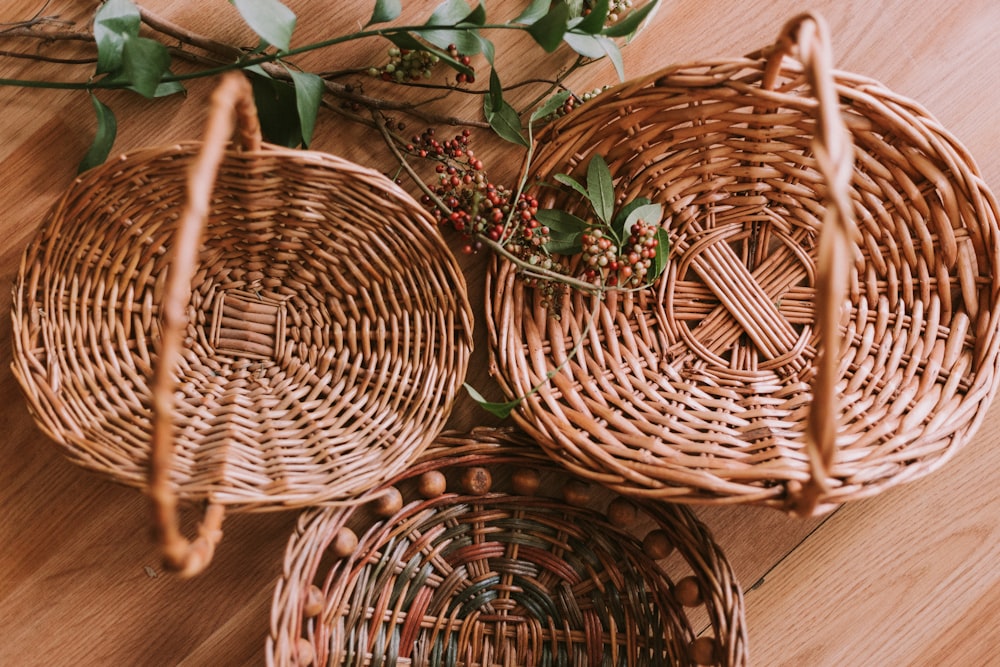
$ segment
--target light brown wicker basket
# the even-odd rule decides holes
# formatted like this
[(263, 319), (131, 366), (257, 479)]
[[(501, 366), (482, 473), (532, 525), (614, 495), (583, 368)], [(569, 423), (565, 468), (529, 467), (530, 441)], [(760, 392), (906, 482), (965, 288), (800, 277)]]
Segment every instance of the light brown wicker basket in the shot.
[[(236, 74), (223, 79), (216, 91), (204, 141), (140, 150), (83, 174), (54, 207), (23, 257), (13, 301), (14, 371), (38, 425), (77, 463), (122, 483), (151, 490), (160, 538), (168, 563), (191, 574), (205, 566), (220, 535), (223, 509), (264, 510), (352, 500), (406, 468), (442, 428), (465, 373), (471, 345), (472, 317), (459, 267), (420, 205), (381, 174), (320, 152), (287, 149), (262, 143), (249, 83)], [(193, 548), (180, 534), (176, 499), (207, 503), (206, 517)], [(237, 144), (226, 146), (235, 124), (239, 130)]]
[(266, 655), (268, 665), (446, 665), (450, 667), (568, 665), (654, 666), (708, 664), (735, 666), (749, 664), (742, 593), (725, 558), (708, 531), (684, 506), (628, 500), (570, 477), (523, 434), (509, 429), (479, 429), (441, 436), (414, 467), (401, 476), (370, 507), (326, 508), (306, 511), (289, 542), (283, 572), (275, 591)]
[[(533, 178), (548, 184), (561, 171), (580, 179), (593, 155), (602, 155), (611, 167), (619, 204), (644, 196), (663, 205), (672, 246), (667, 271), (647, 290), (609, 294), (602, 303), (580, 292), (563, 298), (561, 321), (548, 317), (544, 294), (518, 279), (515, 267), (500, 260), (491, 273), (488, 292), (491, 346), (498, 378), (509, 397), (526, 396), (515, 417), (557, 460), (577, 473), (632, 495), (698, 503), (761, 503), (808, 515), (924, 475), (942, 465), (973, 434), (996, 390), (998, 359), (997, 317), (1000, 292), (997, 205), (965, 148), (919, 105), (862, 76), (833, 70), (826, 29), (820, 18), (806, 14), (788, 23), (776, 45), (749, 56), (669, 68), (606, 92), (557, 123), (543, 136), (533, 164)], [(536, 192), (542, 207), (588, 213), (581, 196), (542, 185)], [(579, 259), (565, 260), (573, 273)]]

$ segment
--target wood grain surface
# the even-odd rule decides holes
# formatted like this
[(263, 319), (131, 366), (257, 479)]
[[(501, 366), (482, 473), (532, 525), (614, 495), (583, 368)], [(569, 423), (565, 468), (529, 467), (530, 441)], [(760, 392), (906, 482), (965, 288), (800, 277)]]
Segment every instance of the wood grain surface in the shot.
[[(232, 515), (214, 563), (203, 576), (185, 582), (163, 572), (149, 535), (149, 506), (143, 495), (76, 468), (35, 427), (9, 369), (11, 354), (10, 289), (0, 292), (0, 665), (238, 665), (262, 663), (272, 592), (286, 542), (296, 518), (294, 512)], [(1000, 655), (1000, 404), (987, 413), (976, 438), (940, 470), (924, 479), (844, 507), (826, 517), (804, 521), (761, 508), (719, 507), (698, 509), (733, 564), (746, 592), (752, 662), (763, 666), (920, 665), (996, 665)], [(821, 12), (829, 23), (838, 66), (876, 79), (923, 104), (971, 150), (990, 185), (1000, 186), (1000, 4), (993, 0), (933, 3), (898, 0), (814, 0), (807, 8)], [(49, 206), (70, 185), (93, 130), (92, 112), (85, 93), (0, 87), (0, 286), (12, 285), (23, 249)], [(769, 43), (786, 20), (806, 6), (793, 0), (665, 0), (650, 26), (624, 50), (626, 76), (636, 76), (673, 63), (746, 53)], [(195, 81), (186, 96), (150, 102), (124, 92), (101, 96), (120, 118), (115, 152), (199, 137), (212, 81)], [(239, 45), (255, 41), (226, 0), (147, 0), (141, 4), (193, 30)], [(313, 147), (389, 171), (394, 163), (376, 135), (331, 111), (321, 114)], [(294, 42), (301, 45), (364, 23), (371, 11), (369, 3), (287, 0), (300, 19)], [(545, 74), (572, 62), (570, 53), (541, 54), (523, 35), (498, 35), (497, 67), (508, 83)], [(462, 257), (480, 329), (468, 381), (495, 398), (499, 394), (489, 377), (482, 320), (483, 257)], [(369, 42), (302, 57), (301, 66), (317, 72), (384, 59), (385, 43)], [(85, 80), (89, 69), (0, 58), (0, 76)], [(476, 149), (496, 182), (512, 179), (521, 153), (479, 134)], [(85, 28), (97, 4), (94, 0), (51, 0), (43, 10)], [(28, 19), (42, 9), (43, 0), (5, 0), (0, 8), (0, 24)], [(575, 75), (570, 83), (580, 91), (615, 82), (612, 67), (599, 63)], [(496, 422), (463, 397), (449, 425), (458, 428)], [(477, 117), (473, 97), (452, 96), (435, 107), (462, 117)], [(522, 3), (507, 1), (486, 7), (497, 18), (513, 18)], [(0, 50), (30, 51), (39, 45), (0, 36)], [(426, 16), (436, 2), (405, 2), (408, 17)]]

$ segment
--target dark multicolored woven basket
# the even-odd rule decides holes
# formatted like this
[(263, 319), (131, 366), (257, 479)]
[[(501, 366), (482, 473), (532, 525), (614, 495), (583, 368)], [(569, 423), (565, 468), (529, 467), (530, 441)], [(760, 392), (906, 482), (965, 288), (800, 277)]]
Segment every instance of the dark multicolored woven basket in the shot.
[(303, 515), (287, 549), (283, 574), (276, 589), (266, 653), (268, 665), (445, 665), (452, 667), (564, 665), (664, 666), (705, 664), (734, 666), (748, 663), (741, 591), (726, 560), (707, 529), (683, 506), (624, 499), (568, 476), (522, 434), (509, 430), (480, 429), (468, 434), (448, 434), (437, 439), (420, 461), (375, 498), (369, 506), (309, 510)]

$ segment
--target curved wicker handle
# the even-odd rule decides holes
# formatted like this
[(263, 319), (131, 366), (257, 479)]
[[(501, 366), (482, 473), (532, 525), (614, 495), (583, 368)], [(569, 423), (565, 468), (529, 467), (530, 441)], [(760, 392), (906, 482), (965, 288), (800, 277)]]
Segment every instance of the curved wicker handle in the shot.
[(810, 459), (811, 479), (800, 488), (789, 483), (789, 508), (793, 513), (805, 516), (813, 514), (820, 497), (829, 490), (830, 469), (835, 458), (838, 409), (836, 390), (839, 351), (841, 343), (839, 331), (842, 305), (847, 293), (853, 239), (857, 233), (850, 196), (850, 183), (854, 165), (853, 145), (841, 113), (833, 75), (833, 59), (826, 24), (820, 16), (807, 13), (796, 17), (786, 24), (776, 44), (769, 53), (763, 86), (772, 89), (785, 55), (794, 55), (804, 66), (804, 72), (818, 100), (816, 136), (812, 146), (817, 166), (827, 185), (827, 205), (818, 242), (816, 307), (819, 336), (819, 352), (816, 375), (813, 382), (813, 397), (806, 426), (806, 450)]
[(195, 273), (200, 243), (218, 170), (235, 127), (239, 128), (238, 143), (244, 150), (258, 150), (261, 145), (261, 136), (250, 85), (243, 76), (234, 73), (225, 77), (212, 96), (212, 104), (202, 148), (187, 175), (187, 201), (179, 223), (163, 298), (159, 362), (155, 370), (152, 390), (153, 410), (153, 432), (149, 484), (149, 491), (153, 502), (156, 537), (167, 567), (180, 571), (183, 576), (191, 576), (200, 572), (207, 566), (222, 535), (221, 527), (225, 509), (219, 504), (209, 503), (195, 541), (190, 543), (181, 533), (176, 494), (170, 481), (174, 436), (173, 427), (175, 379), (174, 373), (179, 361), (187, 322), (186, 308), (191, 296), (191, 282)]

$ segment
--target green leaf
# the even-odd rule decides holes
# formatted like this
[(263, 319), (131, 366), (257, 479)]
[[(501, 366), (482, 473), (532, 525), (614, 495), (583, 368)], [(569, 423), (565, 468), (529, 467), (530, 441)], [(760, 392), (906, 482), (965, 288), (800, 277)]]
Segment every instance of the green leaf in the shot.
[(429, 49), (427, 45), (417, 39), (411, 34), (407, 32), (394, 32), (384, 35), (388, 40), (401, 49), (405, 49), (421, 51), (432, 51), (436, 53), (436, 51)]
[(544, 16), (529, 26), (528, 32), (546, 52), (553, 52), (561, 43), (566, 33), (570, 12), (568, 5), (563, 2), (557, 2)]
[(98, 9), (95, 15), (93, 30), (98, 53), (97, 74), (117, 72), (122, 65), (122, 53), (126, 39), (138, 35), (141, 22), (139, 9), (129, 0), (109, 0)]
[(278, 0), (230, 0), (237, 9), (247, 24), (262, 39), (282, 51), (287, 51), (290, 47), (290, 40), (296, 24), (296, 15)]
[(670, 237), (665, 227), (658, 227), (656, 236), (657, 242), (656, 252), (652, 262), (648, 280), (651, 282), (660, 276), (667, 266), (670, 252)]
[(640, 8), (632, 10), (621, 20), (615, 24), (603, 30), (603, 35), (610, 37), (629, 37), (637, 31), (642, 23), (654, 10), (658, 4), (658, 0), (652, 0)]
[(489, 105), (490, 109), (499, 109), (504, 103), (502, 85), (495, 69), (491, 69), (489, 81)]
[(483, 98), (483, 109), (485, 118), (495, 132), (502, 138), (508, 141), (526, 147), (530, 145), (521, 133), (522, 129), (520, 119), (516, 111), (502, 97), (502, 87), (495, 71), (491, 69), (490, 82), (490, 93)]
[(603, 58), (606, 54), (598, 40), (598, 36), (573, 32), (567, 32), (563, 37), (564, 41), (578, 54), (587, 58), (594, 59), (598, 59)]
[(574, 30), (580, 32), (591, 34), (596, 34), (602, 31), (608, 15), (610, 6), (608, 0), (596, 0), (589, 14), (580, 23), (575, 26)]
[(550, 97), (547, 101), (532, 113), (529, 120), (533, 123), (538, 120), (542, 119), (551, 115), (564, 105), (566, 101), (571, 95), (570, 91), (563, 90)]
[(419, 33), (424, 39), (441, 49), (445, 49), (450, 45), (454, 45), (460, 54), (472, 56), (478, 54), (483, 48), (482, 40), (477, 30), (473, 28), (463, 28), (459, 29), (449, 29), (427, 30)]
[(545, 252), (549, 254), (574, 255), (582, 252), (582, 232), (572, 234), (551, 236), (549, 239), (542, 247)]
[(486, 22), (487, 17), (486, 12), (485, 5), (480, 1), (474, 10), (467, 15), (462, 21), (462, 23), (479, 26), (483, 26)]
[(397, 19), (402, 11), (402, 7), (401, 0), (376, 0), (372, 16), (365, 27), (375, 24), (388, 22)]
[(154, 40), (142, 37), (130, 37), (125, 40), (122, 56), (121, 78), (130, 83), (129, 87), (133, 90), (148, 98), (155, 97), (160, 87), (160, 81), (167, 72), (170, 64), (170, 56), (166, 46)]
[(254, 75), (250, 77), (263, 135), (268, 142), (294, 148), (302, 142), (301, 127), (298, 114), (298, 101), (294, 87), (288, 83), (265, 76)]
[[(244, 70), (250, 73), (255, 74), (265, 79), (272, 79), (273, 77), (265, 70), (258, 64), (253, 65), (245, 66)], [(254, 80), (251, 78), (251, 82)]]
[(637, 208), (652, 203), (647, 197), (637, 197), (637, 198), (625, 204), (619, 209), (614, 218), (613, 224), (618, 225), (624, 228), (625, 222), (631, 212)]
[(637, 221), (641, 220), (650, 224), (658, 224), (662, 216), (662, 205), (649, 203), (632, 207), (628, 214), (621, 220), (620, 226), (616, 225), (617, 229), (614, 230), (618, 236), (619, 241), (626, 240), (631, 232), (632, 227)]
[(325, 86), (322, 78), (314, 74), (288, 69), (294, 85), (297, 111), (300, 126), (302, 143), (303, 147), (308, 147), (311, 141), (317, 116)]
[(569, 255), (578, 253), (582, 250), (581, 241), (582, 235), (588, 224), (583, 219), (564, 211), (556, 209), (542, 209), (537, 212), (536, 219), (543, 225), (549, 229), (549, 241), (543, 246), (548, 253)]
[(488, 63), (493, 66), (495, 58), (495, 47), (492, 41), (479, 35), (477, 35), (480, 42), (480, 49)]
[(621, 52), (618, 46), (614, 41), (607, 37), (598, 35), (596, 38), (599, 45), (603, 50), (614, 66), (620, 81), (625, 81), (624, 66)]
[(78, 172), (82, 172), (103, 163), (106, 159), (115, 141), (117, 130), (117, 124), (116, 119), (111, 109), (99, 101), (95, 95), (89, 95), (97, 118), (97, 130), (91, 145), (83, 159), (78, 166)]
[(502, 419), (509, 417), (512, 411), (521, 403), (522, 399), (516, 399), (505, 403), (491, 402), (486, 399), (475, 389), (467, 383), (463, 383), (463, 386), (471, 397), (481, 408)]
[(554, 176), (554, 180), (562, 184), (570, 187), (579, 193), (589, 201), (589, 195), (585, 187), (572, 177), (567, 174), (559, 173)]
[[(187, 92), (182, 84), (178, 81), (160, 82), (154, 93), (153, 97), (158, 98), (166, 97), (174, 94)], [(165, 73), (170, 74), (169, 70)]]
[(460, 23), (468, 21), (468, 17), (479, 10), (471, 10), (464, 0), (446, 0), (437, 6), (425, 24), (429, 26), (455, 26)]
[(587, 195), (599, 219), (609, 225), (613, 217), (614, 202), (614, 190), (612, 176), (605, 160), (599, 155), (594, 155), (589, 162), (587, 174)]
[(492, 109), (487, 112), (485, 108), (488, 104), (489, 96), (485, 96), (484, 101), (484, 112), (491, 127), (500, 137), (512, 143), (526, 147), (530, 146), (522, 134), (520, 120), (516, 111), (506, 101), (499, 109)]
[(532, 0), (528, 7), (516, 18), (511, 22), (516, 23), (529, 25), (534, 23), (543, 17), (549, 12), (551, 4), (551, 0)]
[(582, 232), (589, 226), (587, 222), (575, 215), (559, 209), (541, 209), (537, 211), (536, 219), (543, 225), (554, 231), (563, 234), (570, 234)]

